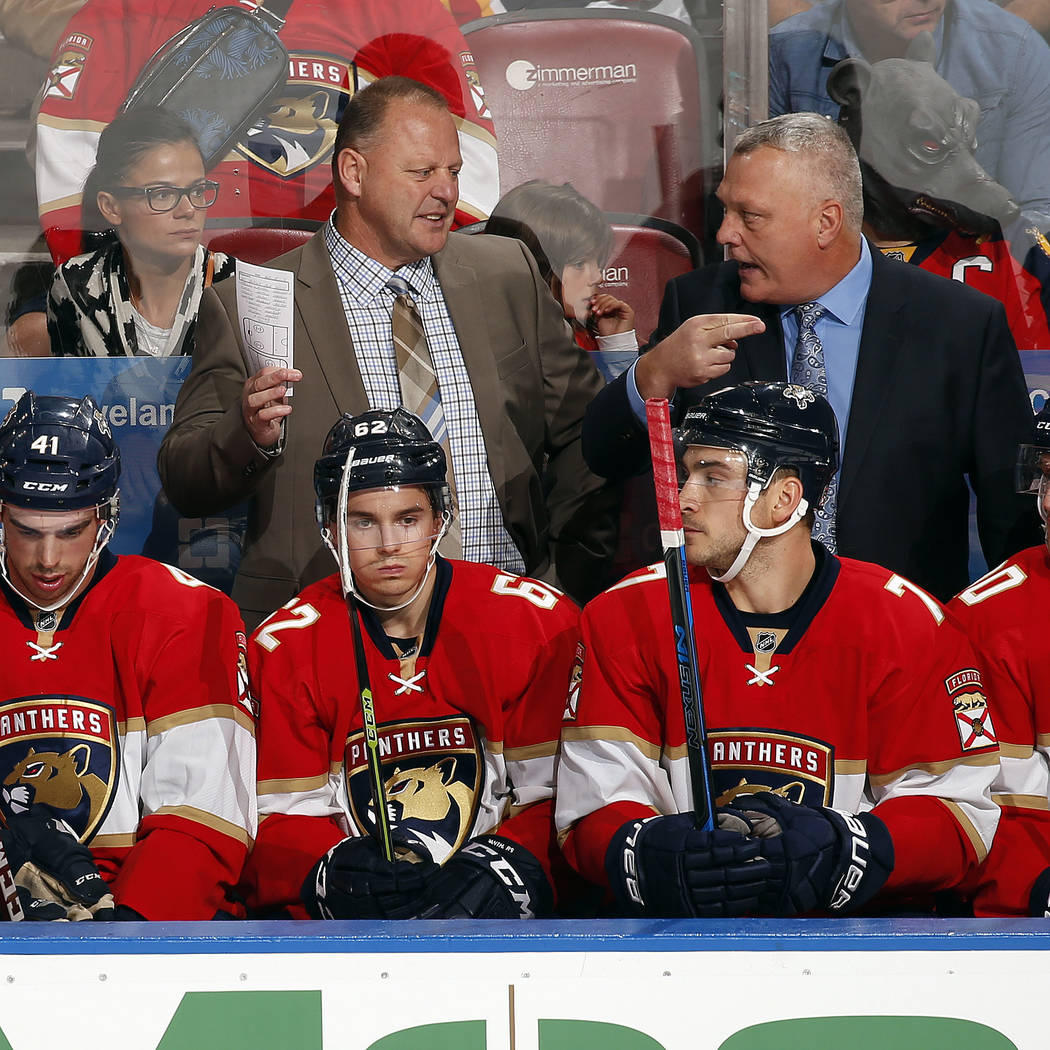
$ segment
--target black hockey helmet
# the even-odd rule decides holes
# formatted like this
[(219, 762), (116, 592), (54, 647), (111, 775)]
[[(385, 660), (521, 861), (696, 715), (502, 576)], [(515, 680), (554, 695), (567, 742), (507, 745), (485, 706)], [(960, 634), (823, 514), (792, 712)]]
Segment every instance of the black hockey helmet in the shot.
[(709, 394), (688, 411), (681, 425), (674, 433), (679, 462), (687, 445), (701, 445), (738, 450), (745, 455), (748, 466), (748, 482), (766, 486), (778, 468), (789, 467), (797, 469), (803, 486), (803, 495), (811, 507), (816, 506), (838, 467), (838, 428), (834, 412), (823, 396), (800, 385), (751, 381)]
[(20, 507), (49, 511), (65, 511), (105, 505), (115, 514), (117, 486), (121, 468), (119, 451), (107, 421), (92, 397), (39, 396), (28, 390), (0, 423), (0, 501)]
[(351, 493), (365, 490), (403, 486), (423, 486), (430, 494), (435, 513), (441, 516), (452, 513), (452, 499), (446, 476), (447, 468), (444, 450), (420, 419), (399, 406), (395, 411), (371, 410), (356, 416), (344, 414), (330, 430), (314, 469), (314, 483), (318, 521), (322, 528), (327, 517), (326, 504), (330, 509), (337, 498), (344, 469), (348, 470), (347, 491)]
[(1048, 469), (1046, 473), (1050, 473), (1050, 461), (1045, 457), (1050, 457), (1050, 399), (1048, 399), (1041, 410), (1034, 416), (1030, 441), (1019, 445), (1015, 473), (1015, 490), (1020, 493), (1038, 493), (1044, 474), (1044, 464)]

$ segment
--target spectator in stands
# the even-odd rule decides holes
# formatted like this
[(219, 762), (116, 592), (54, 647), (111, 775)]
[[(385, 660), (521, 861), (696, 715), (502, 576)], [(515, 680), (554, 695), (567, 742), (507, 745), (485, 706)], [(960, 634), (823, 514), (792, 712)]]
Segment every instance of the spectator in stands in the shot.
[(162, 109), (141, 109), (119, 116), (101, 133), (96, 163), (84, 187), (84, 211), (88, 225), (99, 230), (96, 249), (59, 266), (48, 296), (48, 331), (54, 356), (169, 356), (191, 353), (197, 313), (204, 289), (233, 273), (234, 260), (201, 245), (207, 209), (217, 200), (219, 184), (205, 177), (202, 156), (191, 125)]
[(975, 490), (981, 542), (989, 565), (1031, 541), (1037, 528), (1033, 513), (1010, 485), (1016, 445), (1025, 436), (1030, 405), (1020, 362), (1001, 304), (969, 288), (873, 252), (862, 235), (863, 200), (860, 167), (847, 134), (834, 123), (815, 114), (788, 114), (750, 128), (738, 141), (717, 194), (727, 209), (717, 240), (729, 249), (730, 260), (668, 282), (653, 347), (589, 405), (584, 426), (584, 450), (592, 470), (611, 478), (644, 471), (649, 460), (642, 398), (674, 397), (677, 417), (709, 391), (747, 379), (787, 380), (826, 392), (844, 436), (840, 479), (818, 511), (816, 536), (841, 554), (875, 562), (904, 575), (944, 600), (968, 583), (968, 479)]
[(981, 115), (976, 130), (976, 161), (996, 180), (1004, 185), (1025, 212), (1050, 221), (1050, 49), (1030, 26), (985, 0), (828, 0), (777, 25), (770, 35), (770, 115), (813, 110), (835, 118), (838, 108), (827, 92), (827, 81), (832, 67), (845, 56), (862, 57), (871, 62), (905, 55), (913, 40), (925, 31), (934, 34), (937, 72), (963, 97), (976, 101)]
[[(485, 218), (499, 195), (494, 130), (467, 44), (439, 0), (293, 0), (267, 2), (267, 11), (287, 10), (279, 37), (289, 54), (288, 79), (259, 118), (208, 174), (222, 183), (223, 194), (209, 217), (210, 228), (245, 225), (245, 219), (293, 218), (326, 221), (334, 206), (330, 164), (338, 122), (351, 94), (379, 77), (398, 73), (426, 83), (443, 93), (458, 122), (461, 151), (471, 161), (461, 186), (458, 221), (461, 225)], [(56, 264), (81, 252), (80, 194), (101, 128), (115, 117), (134, 82), (157, 49), (214, 6), (212, 0), (90, 0), (72, 19), (54, 55), (37, 120), (36, 174), (41, 221)], [(215, 112), (182, 113), (202, 133), (224, 118), (222, 99), (233, 94), (240, 67), (233, 61), (196, 71), (214, 82)]]
[[(1050, 0), (991, 0), (1004, 9), (1028, 22), (1032, 27), (1045, 36), (1050, 32)], [(810, 10), (815, 5), (809, 0), (768, 0), (768, 23), (771, 27), (793, 15)]]
[(240, 348), (235, 279), (204, 293), (192, 372), (183, 386), (159, 458), (160, 477), (172, 502), (188, 515), (212, 514), (254, 493), (254, 510), (233, 594), (252, 626), (329, 569), (311, 513), (310, 468), (327, 419), (372, 408), (417, 407), (449, 448), (462, 531), (449, 531), (442, 553), (556, 580), (574, 597), (584, 598), (602, 587), (613, 538), (611, 496), (584, 465), (579, 440), (584, 409), (603, 385), (599, 373), (571, 339), (532, 258), (523, 246), (506, 238), (448, 236), (458, 198), (462, 161), (455, 123), (440, 92), (415, 81), (391, 76), (357, 93), (346, 108), (332, 156), (338, 206), (333, 217), (308, 243), (271, 264), (295, 274), (294, 369), (265, 367), (250, 374)]
[(576, 344), (593, 353), (596, 364), (607, 380), (621, 373), (636, 355), (638, 344), (634, 328), (634, 310), (626, 303), (598, 289), (612, 249), (612, 229), (600, 210), (569, 183), (557, 185), (541, 180), (531, 180), (512, 189), (500, 199), (485, 226), (484, 233), (518, 238), (528, 247), (572, 331)]

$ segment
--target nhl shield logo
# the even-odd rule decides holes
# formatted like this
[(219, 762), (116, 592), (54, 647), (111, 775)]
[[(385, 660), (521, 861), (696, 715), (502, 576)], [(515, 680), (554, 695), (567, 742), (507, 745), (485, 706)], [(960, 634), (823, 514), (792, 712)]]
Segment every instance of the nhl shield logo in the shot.
[(814, 392), (802, 386), (793, 384), (784, 388), (783, 395), (786, 398), (795, 401), (799, 409), (803, 410), (815, 402), (816, 398)]
[(106, 705), (78, 697), (47, 695), (9, 700), (0, 705), (0, 811), (9, 816), (31, 809), (42, 810), (65, 821), (85, 844), (90, 841), (110, 808), (119, 772), (119, 746), (116, 723), (112, 709)]
[(772, 631), (760, 631), (755, 640), (755, 651), (761, 653), (771, 653), (776, 650), (779, 640), (777, 634)]
[[(378, 730), (381, 771), (385, 787), (391, 827), (396, 843), (410, 845), (418, 852), (440, 863), (466, 841), (475, 819), (485, 767), (481, 745), (467, 716), (453, 716), (429, 720), (415, 720), (380, 726)], [(363, 731), (349, 735), (343, 759), (350, 810), (355, 823), (362, 834), (372, 834), (375, 823)]]

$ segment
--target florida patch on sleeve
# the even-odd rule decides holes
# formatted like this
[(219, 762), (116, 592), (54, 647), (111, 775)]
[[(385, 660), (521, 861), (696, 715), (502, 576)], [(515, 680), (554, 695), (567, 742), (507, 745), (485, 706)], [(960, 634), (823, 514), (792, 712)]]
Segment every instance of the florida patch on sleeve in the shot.
[(571, 674), (566, 704), (563, 716), (563, 721), (575, 721), (577, 716), (577, 710), (585, 657), (585, 647), (582, 642), (578, 642), (576, 647), (575, 658)]
[(945, 680), (946, 690), (951, 698), (956, 725), (963, 751), (980, 750), (997, 746), (997, 740), (983, 689), (980, 673), (977, 669), (971, 668), (958, 671)]

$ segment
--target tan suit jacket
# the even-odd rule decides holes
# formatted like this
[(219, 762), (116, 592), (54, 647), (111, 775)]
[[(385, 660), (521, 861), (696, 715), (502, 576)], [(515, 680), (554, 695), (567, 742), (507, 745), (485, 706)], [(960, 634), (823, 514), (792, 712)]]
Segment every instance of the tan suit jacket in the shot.
[[(611, 505), (614, 495), (583, 464), (579, 437), (585, 408), (604, 383), (591, 362), (572, 340), (560, 312), (525, 248), (513, 239), (454, 234), (433, 260), (475, 394), (492, 478), (508, 530), (523, 555), (528, 573), (555, 580), (578, 599), (589, 597), (601, 584), (599, 575), (615, 541)], [(342, 412), (359, 413), (369, 408), (325, 242), (321, 233), (270, 265), (295, 272), (294, 364), (304, 375), (295, 387), (282, 455), (269, 459), (256, 448), (241, 420), (241, 392), (248, 373), (238, 336), (235, 278), (207, 291), (202, 300), (192, 369), (179, 394), (172, 425), (159, 452), (158, 465), (165, 492), (184, 515), (213, 515), (254, 494), (255, 499), (233, 595), (250, 625), (274, 610), (308, 584), (333, 571), (331, 556), (322, 546), (314, 515), (313, 468), (327, 432)]]

